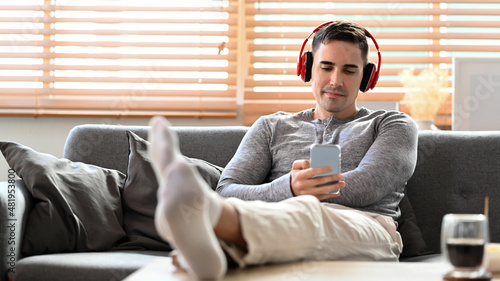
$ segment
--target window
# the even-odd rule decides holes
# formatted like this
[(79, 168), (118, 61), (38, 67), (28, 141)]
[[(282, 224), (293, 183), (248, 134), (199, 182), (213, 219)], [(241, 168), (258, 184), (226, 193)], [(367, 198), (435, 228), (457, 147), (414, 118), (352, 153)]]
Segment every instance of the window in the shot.
[[(368, 0), (352, 1), (348, 0), (332, 1), (315, 0), (311, 2), (299, 1), (253, 0), (246, 3), (248, 48), (251, 56), (251, 60), (245, 85), (244, 122), (250, 124), (263, 114), (269, 114), (278, 110), (297, 111), (314, 107), (310, 84), (302, 82), (296, 75), (296, 64), (301, 44), (316, 26), (324, 22), (339, 19), (343, 19), (355, 21), (367, 28), (378, 42), (382, 56), (381, 75), (376, 88), (366, 93), (361, 93), (358, 99), (366, 101), (388, 100), (401, 101), (405, 93), (398, 74), (402, 70), (413, 66), (417, 71), (435, 65), (449, 70), (451, 88), (452, 56), (499, 56), (498, 47), (500, 43), (500, 0), (488, 0), (477, 2), (462, 0), (439, 1), (435, 0), (400, 0), (394, 1)], [(435, 122), (439, 127), (447, 129), (451, 126), (451, 92), (450, 97), (440, 110)], [(377, 63), (376, 51), (371, 40), (367, 40), (371, 44), (370, 61)], [(400, 111), (409, 112), (403, 101), (400, 105)], [(305, 50), (310, 50), (311, 36)]]
[(235, 0), (159, 1), (148, 0), (134, 1), (98, 0), (84, 1), (70, 1), (31, 0), (14, 5), (1, 5), (0, 52), (0, 113), (13, 115), (148, 116), (158, 114), (187, 117), (236, 117), (236, 112), (236, 13), (238, 8)]
[[(450, 75), (450, 97), (442, 107), (435, 122), (442, 130), (451, 128), (452, 57), (499, 57), (500, 33), (500, 0), (385, 0), (341, 0), (337, 1), (321, 0), (191, 0), (187, 1), (125, 0), (26, 0), (12, 5), (0, 5), (0, 115), (150, 116), (160, 114), (171, 117), (236, 117), (238, 104), (242, 104), (243, 123), (250, 126), (259, 116), (280, 110), (297, 111), (314, 106), (310, 85), (301, 81), (296, 75), (296, 63), (301, 44), (316, 26), (326, 21), (341, 19), (353, 20), (367, 28), (379, 43), (382, 56), (381, 76), (375, 89), (360, 95), (359, 99), (365, 101), (400, 101), (400, 110), (409, 112), (403, 100), (404, 92), (398, 73), (412, 66), (418, 71), (434, 65), (448, 70)], [(371, 40), (370, 61), (377, 63), (377, 58)], [(310, 50), (311, 39), (305, 50)]]

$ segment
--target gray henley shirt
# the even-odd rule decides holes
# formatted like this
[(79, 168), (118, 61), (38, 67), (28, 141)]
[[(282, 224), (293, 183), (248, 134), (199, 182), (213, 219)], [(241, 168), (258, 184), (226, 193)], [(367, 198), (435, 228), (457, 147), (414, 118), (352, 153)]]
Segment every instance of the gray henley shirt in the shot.
[(418, 132), (414, 121), (407, 115), (401, 112), (380, 110), (376, 111), (361, 108), (355, 115), (347, 119), (338, 119), (333, 116), (325, 119), (313, 119), (313, 108), (297, 113), (280, 112), (259, 118), (246, 134), (233, 158), (224, 169), (216, 191), (225, 197), (235, 197), (245, 200), (258, 200), (275, 202), (293, 197), (290, 184), (290, 177), (293, 161), (303, 159), (309, 159), (309, 151), (312, 144), (338, 144), (342, 151), (341, 168), (346, 186), (342, 189), (340, 197), (324, 200), (325, 203), (336, 203), (359, 210), (373, 212), (392, 217), (395, 221), (400, 215), (398, 205), (404, 194), (404, 186), (413, 173), (417, 158), (417, 142)]

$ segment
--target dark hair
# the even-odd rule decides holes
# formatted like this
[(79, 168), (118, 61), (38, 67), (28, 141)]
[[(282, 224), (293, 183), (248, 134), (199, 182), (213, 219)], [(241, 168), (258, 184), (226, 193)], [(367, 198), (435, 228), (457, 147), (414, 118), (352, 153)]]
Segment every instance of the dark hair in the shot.
[(368, 62), (368, 56), (369, 48), (368, 43), (366, 37), (369, 36), (363, 27), (355, 23), (343, 20), (337, 20), (325, 25), (315, 32), (314, 37), (312, 43), (312, 53), (314, 54), (321, 44), (326, 44), (334, 40), (349, 42), (357, 45), (361, 49), (361, 53), (365, 66)]

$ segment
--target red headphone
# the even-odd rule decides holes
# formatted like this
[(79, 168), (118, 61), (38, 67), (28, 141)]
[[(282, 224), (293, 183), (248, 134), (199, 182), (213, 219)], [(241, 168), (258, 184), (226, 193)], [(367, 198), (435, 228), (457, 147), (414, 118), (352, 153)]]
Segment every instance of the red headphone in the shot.
[[(367, 36), (371, 38), (377, 50), (378, 60), (378, 66), (371, 62), (370, 62), (364, 67), (363, 76), (360, 86), (360, 91), (365, 92), (369, 90), (374, 88), (378, 80), (380, 74), (381, 60), (381, 55), (378, 44), (374, 37), (372, 36), (370, 32), (357, 23), (355, 23), (363, 28)], [(298, 59), (297, 68), (297, 76), (300, 76), (304, 82), (309, 82), (311, 78), (312, 65), (313, 61), (313, 56), (311, 51), (306, 51), (304, 54), (303, 51), (307, 42), (312, 35), (322, 27), (326, 25), (334, 22), (335, 21), (330, 21), (322, 24), (316, 27), (310, 35), (306, 38), (301, 47)]]

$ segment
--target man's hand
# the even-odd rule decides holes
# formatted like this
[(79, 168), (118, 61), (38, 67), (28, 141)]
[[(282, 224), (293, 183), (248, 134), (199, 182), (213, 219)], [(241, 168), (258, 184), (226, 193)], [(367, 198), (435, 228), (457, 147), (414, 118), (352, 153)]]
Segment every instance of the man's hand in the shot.
[[(309, 160), (297, 160), (292, 164), (291, 179), (291, 188), (294, 196), (305, 195), (314, 195), (320, 200), (341, 196), (340, 193), (336, 194), (329, 194), (327, 193), (345, 187), (345, 183), (343, 180), (343, 175), (339, 174), (327, 176), (322, 176), (314, 178), (312, 176), (323, 173), (331, 172), (332, 168), (328, 166), (324, 167), (312, 168)], [(319, 187), (317, 186), (322, 184), (337, 181), (339, 182), (330, 185)]]

